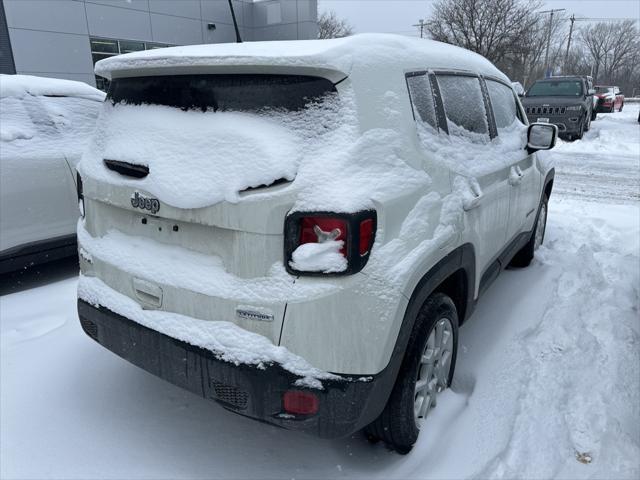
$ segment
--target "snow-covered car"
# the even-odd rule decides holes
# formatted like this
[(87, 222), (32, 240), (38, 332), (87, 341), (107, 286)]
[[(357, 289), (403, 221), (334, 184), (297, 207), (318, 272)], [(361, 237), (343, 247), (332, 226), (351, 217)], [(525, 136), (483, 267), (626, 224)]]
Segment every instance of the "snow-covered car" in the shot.
[(158, 376), (252, 418), (325, 437), (343, 436), (365, 428), (372, 441), (381, 439), (401, 453), (409, 452), (439, 392), (451, 385), (456, 358), (459, 325), (470, 316), (480, 296), (507, 265), (527, 266), (543, 240), (554, 169), (534, 152), (554, 147), (558, 128), (549, 124), (529, 124), (508, 78), (483, 57), (451, 45), (390, 35), (367, 34), (332, 40), (225, 44), (179, 47), (123, 55), (97, 62), (96, 72), (112, 81), (94, 139), (79, 165), (85, 216), (78, 225), (81, 270), (78, 309), (82, 327), (90, 337), (124, 358)]
[(597, 98), (596, 111), (600, 113), (614, 113), (616, 110), (620, 112), (624, 106), (624, 96), (620, 91), (619, 87), (613, 86), (597, 85), (599, 86), (595, 86), (596, 93), (595, 97)]
[(20, 75), (0, 75), (0, 207), (0, 274), (6, 272), (76, 254), (76, 228), (79, 215), (76, 193), (75, 167), (95, 128), (95, 122), (105, 94), (84, 83), (66, 80)]

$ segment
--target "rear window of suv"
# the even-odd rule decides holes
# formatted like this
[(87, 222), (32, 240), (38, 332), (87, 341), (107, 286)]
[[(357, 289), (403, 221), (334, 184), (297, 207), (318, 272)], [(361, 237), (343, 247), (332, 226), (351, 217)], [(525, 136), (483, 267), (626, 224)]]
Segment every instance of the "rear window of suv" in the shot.
[(113, 104), (121, 103), (136, 105), (144, 104), (161, 105), (179, 108), (183, 110), (222, 111), (257, 111), (273, 109), (294, 111), (304, 109), (308, 104), (318, 100), (330, 93), (336, 92), (335, 86), (327, 79), (319, 77), (295, 75), (242, 74), (230, 75), (187, 75), (136, 77), (115, 79), (111, 82), (107, 97)]

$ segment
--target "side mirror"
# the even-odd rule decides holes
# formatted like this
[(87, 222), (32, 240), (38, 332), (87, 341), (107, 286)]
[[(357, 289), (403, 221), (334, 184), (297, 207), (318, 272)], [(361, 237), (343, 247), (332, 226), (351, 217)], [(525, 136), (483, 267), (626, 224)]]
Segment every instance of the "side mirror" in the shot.
[(540, 150), (550, 150), (555, 146), (558, 133), (558, 129), (556, 125), (545, 123), (534, 123), (529, 125), (527, 133), (527, 151), (530, 153)]
[(596, 90), (594, 89), (589, 89), (588, 91), (588, 95), (594, 95), (596, 92)]

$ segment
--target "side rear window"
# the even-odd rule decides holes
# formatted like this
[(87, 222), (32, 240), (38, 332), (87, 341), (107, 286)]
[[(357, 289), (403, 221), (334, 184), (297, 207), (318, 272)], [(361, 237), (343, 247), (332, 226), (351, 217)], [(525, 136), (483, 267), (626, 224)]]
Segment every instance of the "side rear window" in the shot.
[(479, 78), (472, 76), (439, 74), (437, 79), (443, 102), (450, 134), (469, 137), (470, 132), (474, 140), (489, 140), (489, 131), (483, 95), (480, 84)]
[(425, 73), (408, 74), (406, 79), (416, 119), (431, 126), (437, 130), (438, 128), (436, 113), (431, 85), (428, 75)]
[(505, 129), (513, 124), (517, 117), (517, 109), (513, 92), (510, 88), (498, 82), (486, 79), (487, 88), (493, 111), (497, 129)]

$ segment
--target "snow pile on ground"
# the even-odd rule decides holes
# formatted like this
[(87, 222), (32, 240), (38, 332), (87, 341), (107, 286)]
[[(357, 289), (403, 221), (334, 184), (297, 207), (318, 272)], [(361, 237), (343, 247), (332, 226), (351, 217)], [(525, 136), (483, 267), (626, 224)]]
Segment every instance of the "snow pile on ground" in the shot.
[[(638, 317), (640, 278), (640, 232), (637, 207), (629, 209), (611, 206), (601, 210), (585, 209), (573, 202), (552, 208), (553, 222), (545, 244), (537, 256), (541, 265), (558, 269), (553, 279), (553, 290), (542, 318), (518, 337), (518, 343), (525, 355), (520, 364), (527, 367), (522, 376), (519, 405), (508, 446), (478, 475), (483, 478), (637, 478), (639, 473), (640, 445), (640, 324)], [(628, 218), (634, 210), (636, 218)]]
[(81, 276), (78, 286), (78, 297), (92, 304), (105, 306), (116, 313), (171, 337), (214, 352), (219, 359), (236, 364), (257, 365), (260, 369), (269, 364), (278, 363), (286, 370), (301, 377), (296, 384), (301, 386), (322, 389), (321, 380), (341, 378), (311, 366), (307, 361), (282, 347), (273, 345), (269, 340), (261, 335), (250, 332), (226, 321), (204, 321), (169, 312), (144, 310), (139, 303), (105, 285), (99, 278)]
[(104, 100), (105, 94), (86, 83), (61, 79), (40, 77), (27, 75), (10, 75), (0, 74), (0, 98), (22, 98), (27, 95), (38, 96), (68, 96), (88, 98), (100, 101)]
[(640, 201), (640, 125), (637, 121), (640, 104), (627, 104), (622, 112), (598, 114), (597, 119), (592, 122), (590, 131), (586, 133), (583, 140), (572, 142), (559, 141), (558, 146), (547, 155), (556, 159), (556, 179), (554, 191), (589, 201), (635, 203)]
[(628, 155), (633, 157), (640, 163), (640, 125), (637, 121), (638, 113), (638, 105), (629, 104), (624, 107), (623, 112), (605, 113), (598, 113), (596, 120), (592, 121), (590, 131), (585, 133), (583, 141), (570, 142), (559, 139), (554, 154), (576, 153)]

